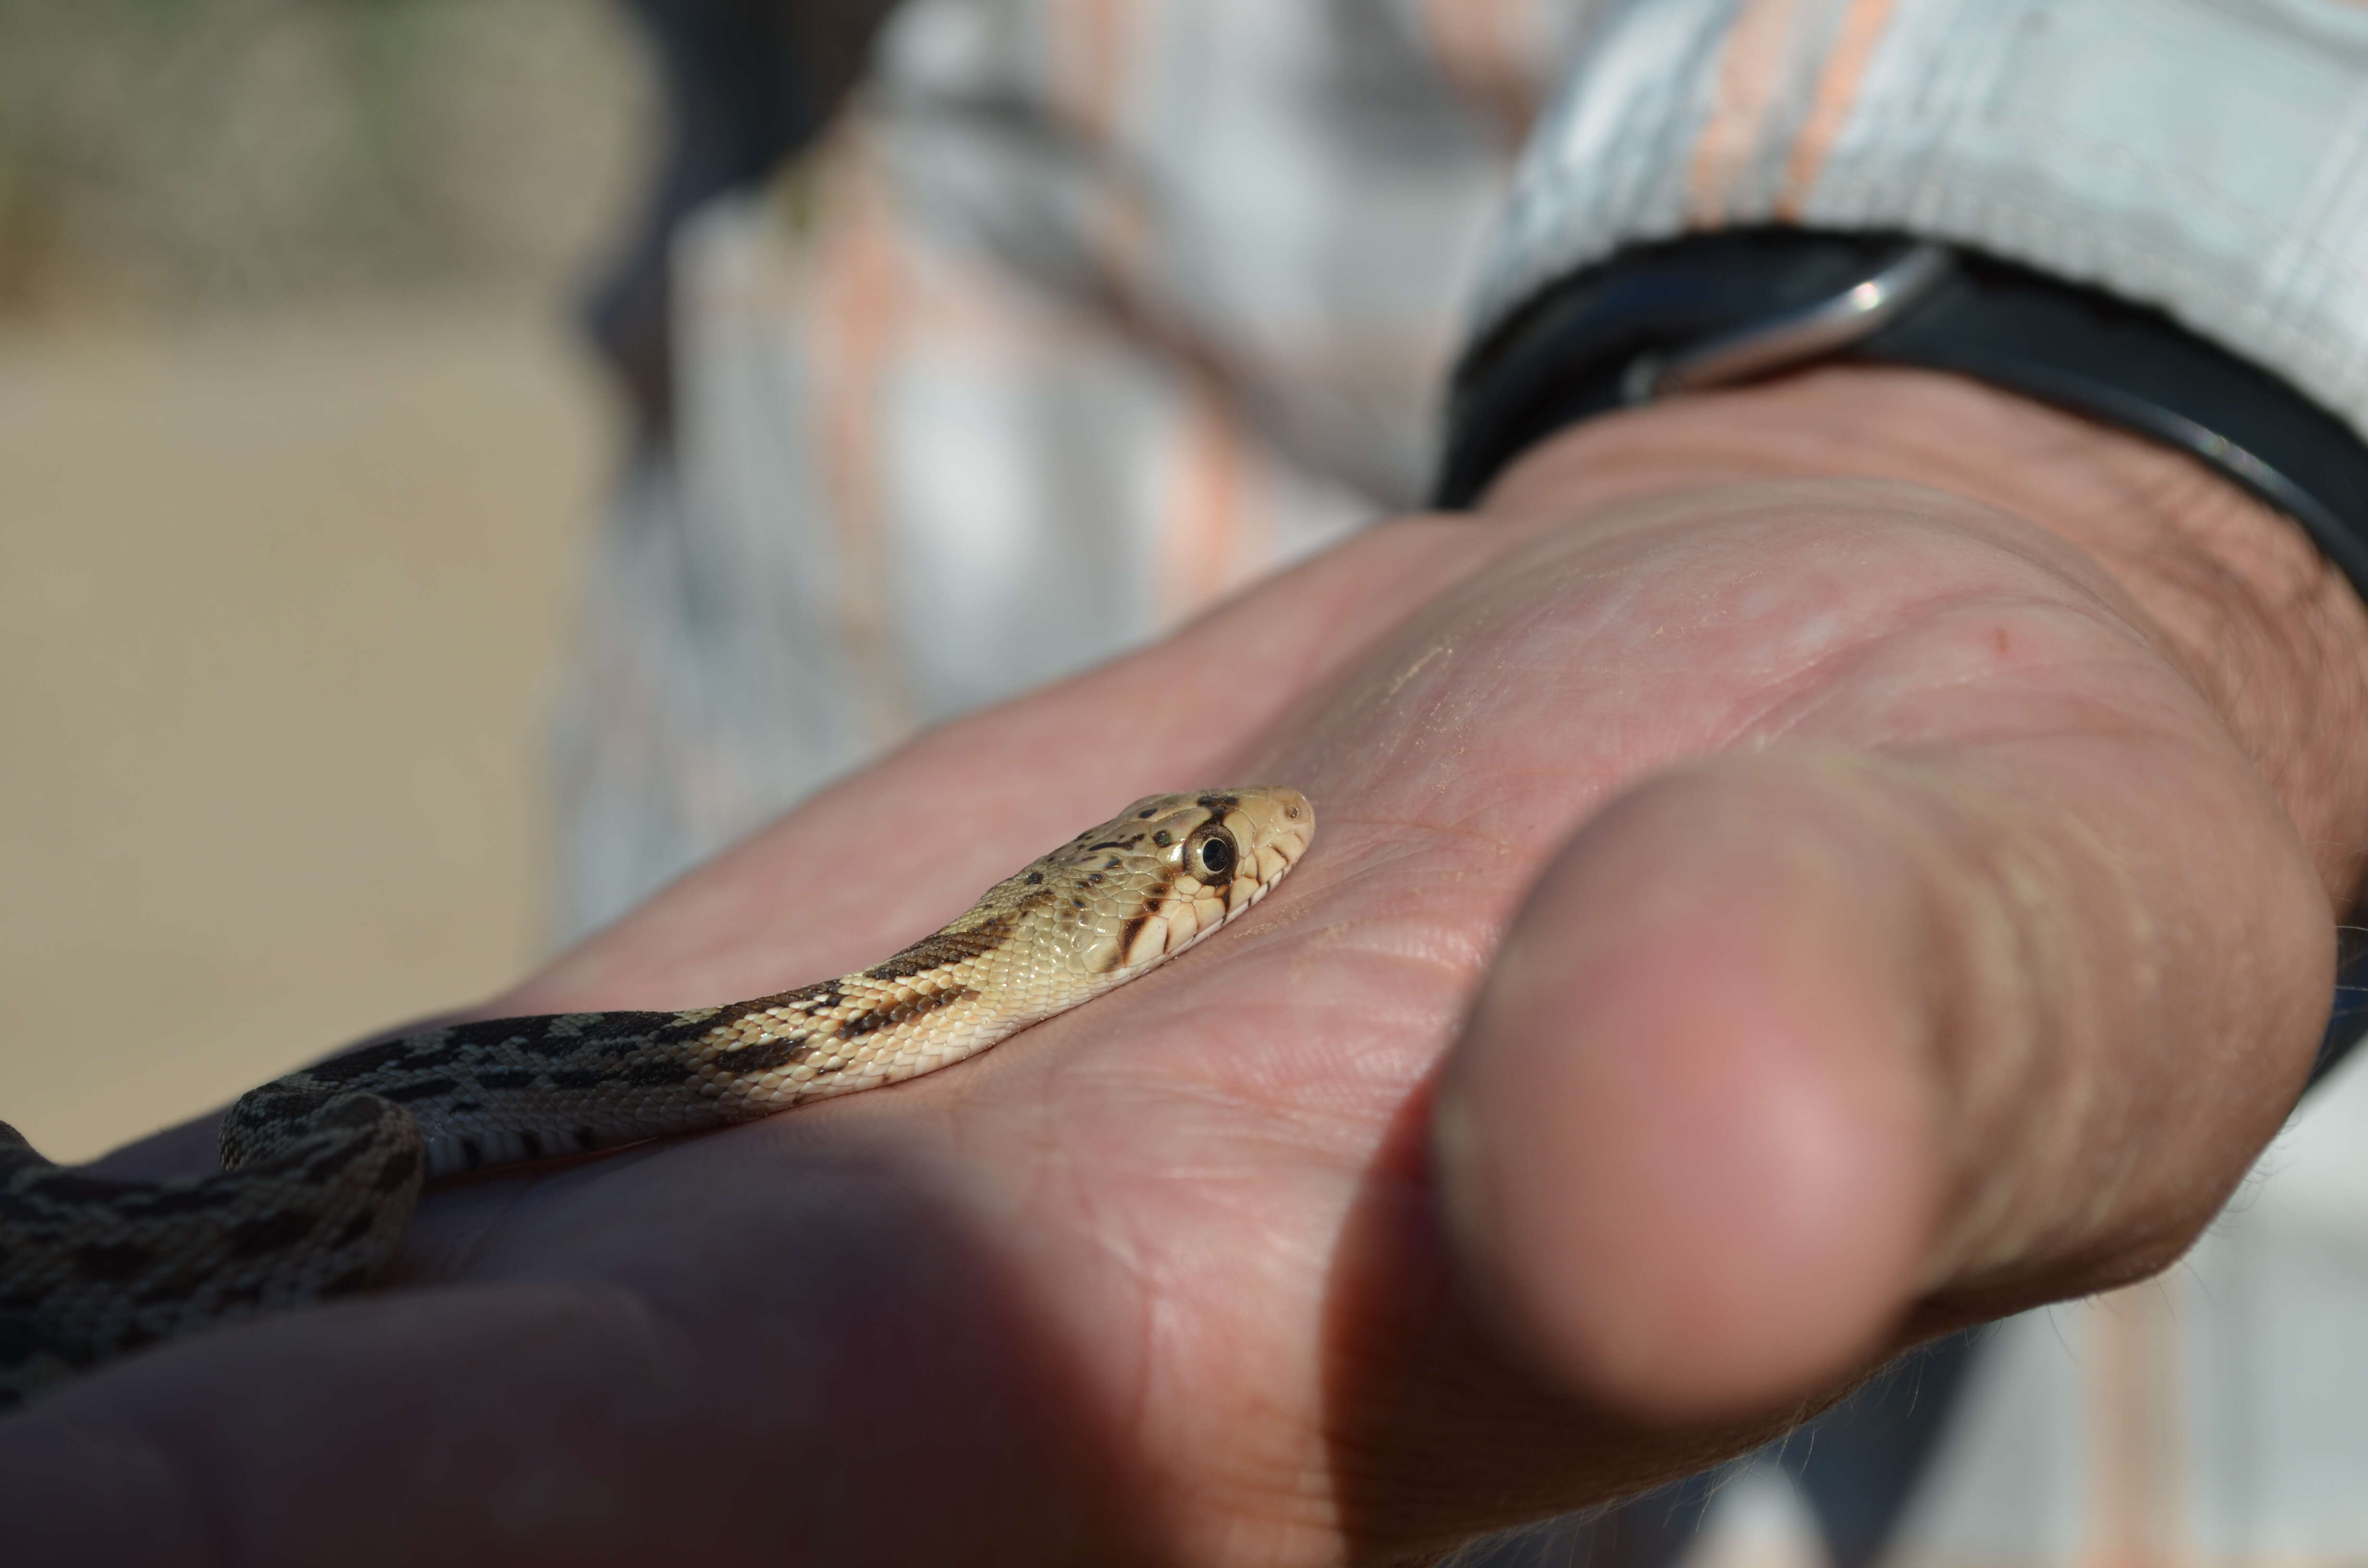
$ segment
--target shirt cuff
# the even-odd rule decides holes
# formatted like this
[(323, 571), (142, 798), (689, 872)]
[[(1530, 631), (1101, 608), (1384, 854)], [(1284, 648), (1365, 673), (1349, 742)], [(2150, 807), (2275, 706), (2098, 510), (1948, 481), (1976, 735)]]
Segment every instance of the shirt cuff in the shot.
[(1651, 0), (1621, 7), (1582, 48), (1562, 94), (1533, 133), (1484, 268), (1475, 339), (1556, 279), (1634, 244), (1746, 224), (1893, 230), (1948, 240), (2161, 309), (2199, 335), (2273, 372), (2368, 437), (2368, 7), (2338, 0)]

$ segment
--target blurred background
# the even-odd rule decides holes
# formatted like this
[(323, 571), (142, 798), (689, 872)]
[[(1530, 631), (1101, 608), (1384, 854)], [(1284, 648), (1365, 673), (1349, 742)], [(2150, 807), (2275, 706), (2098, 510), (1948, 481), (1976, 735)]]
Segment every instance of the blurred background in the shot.
[(622, 6), (587, 0), (0, 0), (0, 1112), (54, 1158), (83, 1160), (376, 1027), (476, 998), (517, 975), (545, 943), (547, 687), (575, 598), (580, 546), (620, 453), (623, 418), (571, 312), (630, 226), (662, 141), (649, 57)]

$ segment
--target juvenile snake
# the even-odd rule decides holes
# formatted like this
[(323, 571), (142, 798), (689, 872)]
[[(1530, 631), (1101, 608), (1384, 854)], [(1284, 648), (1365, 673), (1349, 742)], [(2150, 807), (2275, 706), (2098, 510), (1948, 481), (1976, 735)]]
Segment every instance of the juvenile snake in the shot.
[(677, 1012), (597, 1012), (470, 1022), (406, 1034), (290, 1074), (243, 1096), (222, 1125), (220, 1174), (157, 1182), (115, 1181), (53, 1165), (0, 1123), (0, 1409), (108, 1358), (225, 1321), (313, 1301), (364, 1287), (393, 1257), (427, 1178), (574, 1154), (757, 1119), (806, 1101), (904, 1080), (962, 1060), (1158, 966), (1257, 903), (1305, 851), (1314, 811), (1296, 790), (1249, 788), (1146, 798), (996, 884), (954, 923), (867, 970), (773, 995)]

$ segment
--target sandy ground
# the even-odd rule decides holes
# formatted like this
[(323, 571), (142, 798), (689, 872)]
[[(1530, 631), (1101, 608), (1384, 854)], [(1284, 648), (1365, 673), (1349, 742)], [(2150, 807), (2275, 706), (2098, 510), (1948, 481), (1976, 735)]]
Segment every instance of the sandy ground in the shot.
[(108, 328), (0, 335), (0, 1113), (53, 1157), (75, 1160), (229, 1097), (268, 1074), (371, 1028), (475, 998), (518, 973), (540, 948), (546, 858), (541, 746), (549, 685), (572, 599), (575, 550), (612, 450), (601, 392), (555, 320), (521, 306), (442, 303), (327, 310), (164, 334)]

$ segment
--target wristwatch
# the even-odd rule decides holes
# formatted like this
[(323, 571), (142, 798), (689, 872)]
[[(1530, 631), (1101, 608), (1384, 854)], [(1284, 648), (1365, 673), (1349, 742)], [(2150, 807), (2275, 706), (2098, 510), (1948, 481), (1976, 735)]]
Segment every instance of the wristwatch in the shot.
[(2153, 438), (2189, 453), (2295, 521), (2368, 600), (2368, 445), (2340, 419), (2268, 371), (2192, 334), (2162, 312), (1977, 253), (1897, 234), (1763, 229), (1721, 232), (1627, 251), (1549, 288), (1478, 344), (1455, 371), (1437, 502), (1452, 509), (1469, 506), (1516, 455), (1559, 428), (1601, 413), (1827, 361), (1904, 365), (1956, 372)]

